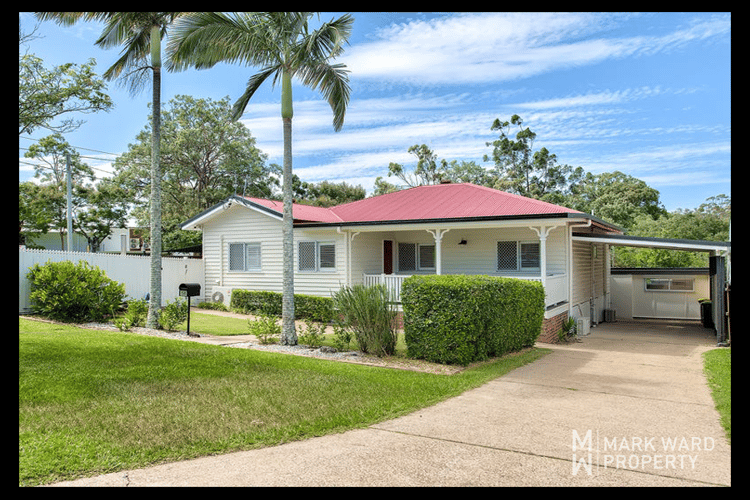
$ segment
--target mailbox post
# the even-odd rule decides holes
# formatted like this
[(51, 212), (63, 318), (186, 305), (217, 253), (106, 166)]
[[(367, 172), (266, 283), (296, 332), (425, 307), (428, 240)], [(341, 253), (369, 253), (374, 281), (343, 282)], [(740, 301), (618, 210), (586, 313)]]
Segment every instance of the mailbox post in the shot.
[(199, 296), (201, 287), (199, 283), (184, 283), (179, 285), (179, 296), (183, 297), (187, 297), (188, 305), (187, 330), (187, 334), (190, 335), (190, 298), (193, 296)]

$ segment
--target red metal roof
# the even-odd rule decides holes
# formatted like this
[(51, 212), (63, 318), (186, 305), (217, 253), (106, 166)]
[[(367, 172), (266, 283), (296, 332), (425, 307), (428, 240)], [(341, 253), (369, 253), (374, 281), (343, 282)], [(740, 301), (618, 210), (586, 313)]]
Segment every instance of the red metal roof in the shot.
[[(565, 207), (469, 183), (429, 185), (416, 187), (327, 208), (293, 204), (293, 215), (295, 220), (299, 221), (333, 223), (360, 222), (406, 221), (434, 219), (455, 219), (483, 217), (538, 215), (568, 213), (582, 213)], [(281, 202), (256, 198), (245, 198), (281, 214), (283, 205)]]

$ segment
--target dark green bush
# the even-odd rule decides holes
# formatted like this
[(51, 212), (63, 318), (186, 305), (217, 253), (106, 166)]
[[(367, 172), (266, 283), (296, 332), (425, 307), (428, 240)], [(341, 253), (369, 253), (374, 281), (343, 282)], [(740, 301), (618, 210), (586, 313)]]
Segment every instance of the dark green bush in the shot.
[(407, 348), (407, 356), (439, 363), (465, 365), (533, 345), (540, 334), (544, 313), (544, 291), (541, 283), (517, 279), (485, 276), (444, 275), (440, 276), (412, 276), (404, 281), (401, 294), (404, 313), (404, 329)]
[(43, 265), (37, 264), (31, 267), (27, 276), (30, 282), (30, 300), (35, 313), (57, 321), (76, 322), (101, 321), (120, 307), (126, 295), (124, 285), (108, 278), (102, 270), (84, 261), (79, 261), (77, 265), (70, 261), (48, 262)]
[[(282, 294), (277, 292), (240, 290), (232, 290), (230, 307), (240, 310), (247, 314), (253, 314), (277, 316), (282, 316)], [(333, 317), (332, 298), (299, 294), (295, 294), (294, 298), (295, 304), (295, 318), (300, 319), (308, 319), (328, 323)]]

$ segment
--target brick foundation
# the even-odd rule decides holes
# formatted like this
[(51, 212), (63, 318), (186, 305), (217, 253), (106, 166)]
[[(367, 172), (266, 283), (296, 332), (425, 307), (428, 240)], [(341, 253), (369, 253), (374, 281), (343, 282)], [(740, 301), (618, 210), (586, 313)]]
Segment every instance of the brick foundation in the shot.
[(551, 318), (543, 320), (541, 332), (537, 342), (548, 343), (558, 343), (559, 341), (558, 332), (562, 329), (563, 325), (568, 319), (568, 312), (566, 311)]

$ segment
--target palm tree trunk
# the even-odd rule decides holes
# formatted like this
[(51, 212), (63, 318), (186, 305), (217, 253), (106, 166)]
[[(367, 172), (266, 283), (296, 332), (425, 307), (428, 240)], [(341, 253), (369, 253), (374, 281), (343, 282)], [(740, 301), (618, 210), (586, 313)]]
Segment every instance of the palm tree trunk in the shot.
[(161, 306), (161, 281), (162, 276), (161, 269), (162, 232), (161, 223), (161, 180), (160, 157), (160, 94), (161, 80), (160, 31), (158, 25), (151, 28), (151, 54), (153, 74), (152, 123), (151, 189), (150, 212), (151, 251), (150, 264), (150, 295), (149, 308), (146, 326), (150, 328), (158, 328), (158, 316)]
[(292, 151), (291, 143), (292, 137), (292, 113), (291, 75), (285, 70), (282, 75), (282, 110), (284, 150), (283, 167), (283, 212), (282, 227), (283, 249), (283, 278), (282, 301), (282, 330), (280, 343), (286, 345), (297, 345), (297, 337), (295, 329), (294, 292), (294, 243), (293, 238)]

